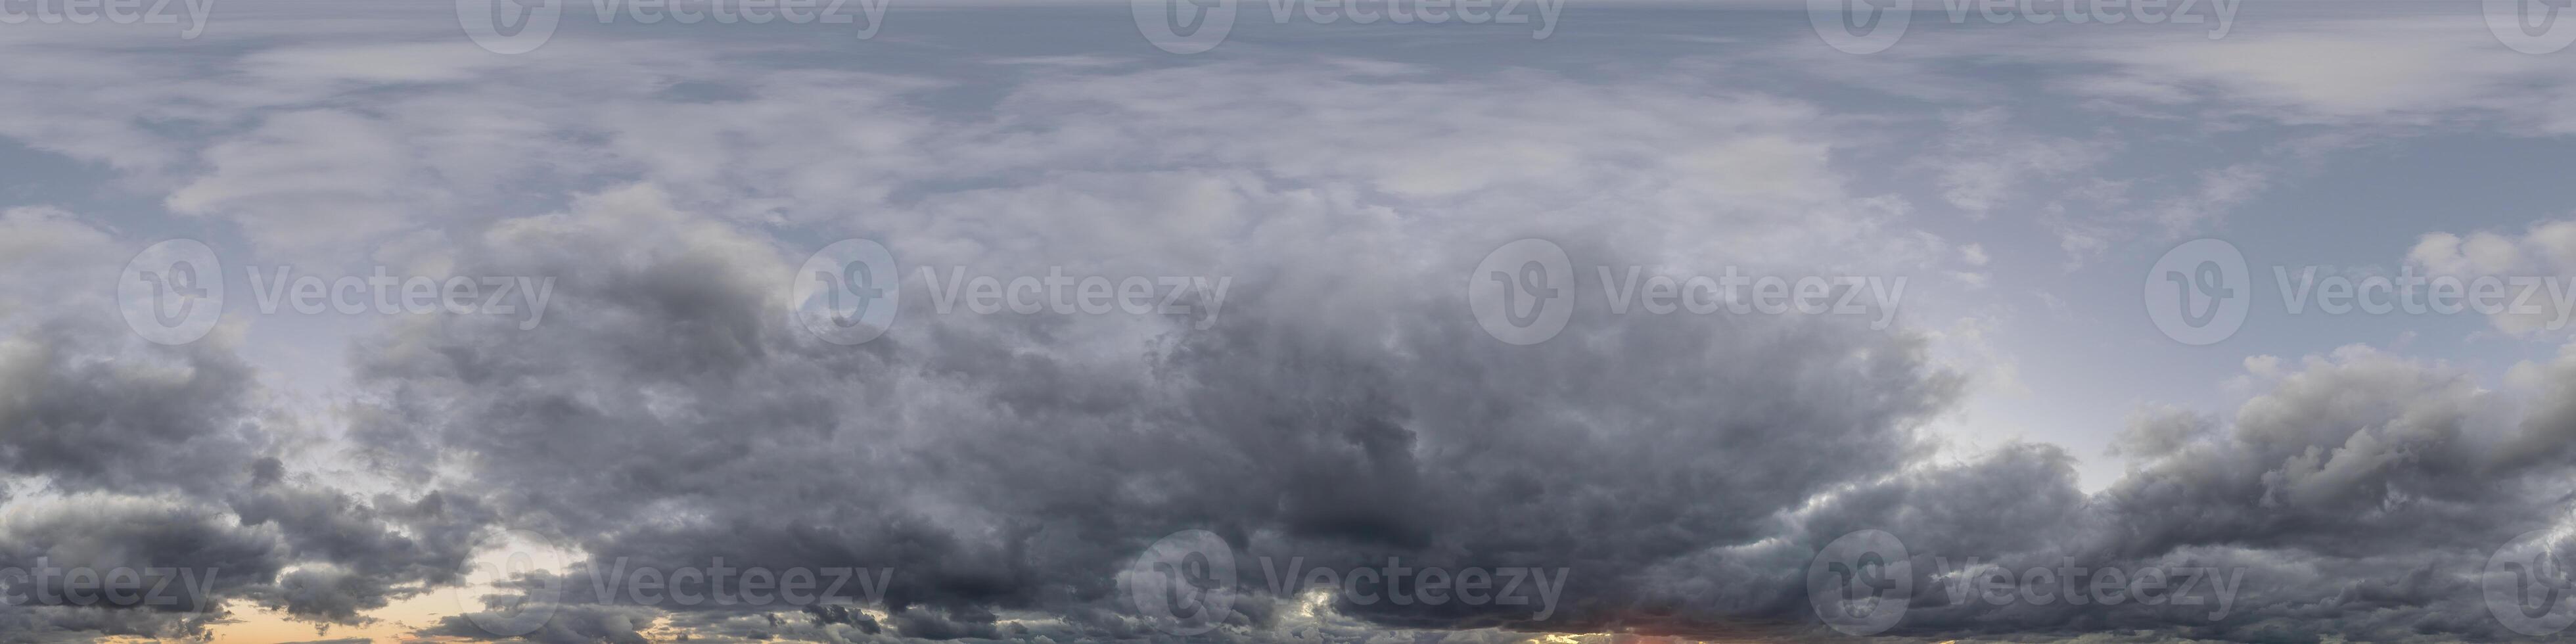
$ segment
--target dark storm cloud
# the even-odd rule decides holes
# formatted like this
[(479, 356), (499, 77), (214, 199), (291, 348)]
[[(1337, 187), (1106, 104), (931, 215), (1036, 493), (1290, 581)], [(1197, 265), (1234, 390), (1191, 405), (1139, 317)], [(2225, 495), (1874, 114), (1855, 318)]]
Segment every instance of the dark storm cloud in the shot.
[[(126, 497), (100, 493), (78, 493), (44, 505), (18, 508), (0, 530), (0, 569), (7, 569), (9, 579), (1, 579), (0, 622), (11, 623), (0, 635), (13, 642), (72, 638), (78, 631), (165, 637), (198, 634), (207, 621), (220, 615), (220, 597), (246, 592), (276, 575), (288, 554), (277, 542), (275, 531), (240, 525), (215, 507), (183, 498)], [(104, 576), (121, 569), (136, 573), (128, 585), (118, 586)], [(121, 598), (104, 593), (111, 586), (125, 595)]]
[[(2523, 639), (2490, 615), (2480, 579), (2490, 555), (2521, 533), (2565, 520), (2571, 464), (2560, 451), (2529, 448), (2567, 430), (2555, 404), (2517, 415), (2506, 393), (2479, 388), (2459, 369), (2351, 347), (2280, 378), (2224, 421), (2155, 414), (2140, 417), (2122, 444), (2141, 463), (2107, 490), (2087, 496), (2075, 493), (2069, 460), (2048, 446), (2006, 450), (1984, 462), (1946, 468), (1942, 474), (1839, 497), (1809, 525), (1885, 529), (1902, 537), (1915, 557), (1917, 598), (1899, 631), (1937, 636), (2074, 637), (2084, 633), (2147, 631), (2171, 637), (2227, 641), (2317, 641), (2328, 636), (2379, 642)], [(2130, 571), (2204, 566), (2242, 572), (2241, 593), (2229, 608), (2204, 605), (1990, 605), (1971, 596), (1954, 596), (1935, 579), (1934, 553), (1956, 561), (1975, 555), (2010, 570), (2072, 565)], [(2536, 370), (2541, 391), (2563, 391), (2576, 369), (2563, 357)]]
[[(9, 596), (23, 598), (0, 607), (0, 638), (12, 641), (75, 641), (100, 634), (179, 636), (197, 633), (215, 615), (216, 596), (238, 593), (279, 571), (285, 557), (273, 531), (238, 524), (211, 497), (249, 480), (249, 460), (263, 439), (251, 417), (251, 369), (226, 352), (210, 348), (165, 348), (147, 345), (101, 320), (67, 315), (24, 327), (0, 347), (0, 432), (0, 468), (15, 481), (44, 481), (46, 495), (23, 494), (0, 529), (0, 568), (14, 569)], [(183, 569), (203, 585), (169, 584), (155, 597), (171, 603), (81, 601), (76, 604), (59, 576), (48, 592), (37, 592), (34, 575), (84, 570), (102, 574), (120, 568), (142, 571)]]
[(212, 613), (180, 615), (147, 611), (111, 610), (77, 607), (0, 605), (0, 640), (16, 644), (84, 643), (97, 641), (102, 636), (117, 635), (176, 639), (202, 636), (207, 625), (220, 617)]
[[(1247, 282), (1212, 329), (1173, 323), (1106, 357), (1048, 346), (1091, 325), (1139, 322), (1033, 317), (958, 320), (921, 316), (880, 341), (853, 347), (822, 344), (787, 326), (777, 292), (787, 281), (785, 252), (672, 211), (651, 194), (626, 189), (502, 233), (491, 271), (558, 275), (559, 315), (534, 331), (462, 323), (384, 338), (360, 372), (396, 408), (373, 419), (428, 418), (409, 409), (439, 409), (435, 423), (363, 427), (390, 452), (459, 451), (477, 474), (475, 488), (521, 526), (562, 534), (591, 554), (590, 570), (630, 565), (895, 566), (886, 629), (924, 639), (1009, 637), (997, 613), (1048, 614), (1074, 639), (1144, 636), (1113, 580), (1146, 543), (1178, 529), (1213, 529), (1247, 552), (1345, 568), (1395, 555), (1426, 566), (1528, 566), (1571, 570), (1566, 605), (1541, 623), (1525, 607), (1341, 607), (1384, 626), (1603, 630), (1656, 607), (1640, 582), (1657, 561), (1779, 533), (1783, 514), (1830, 490), (1894, 472), (1922, 447), (1909, 428), (1946, 404), (1957, 383), (1926, 368), (1914, 341), (1845, 324), (1770, 318), (1595, 318), (1554, 342), (1518, 348), (1483, 335), (1448, 283), (1475, 260), (1463, 253), (1420, 274), (1351, 268), (1349, 274)], [(1311, 306), (1371, 281), (1410, 285), (1377, 302)], [(1249, 256), (1222, 271), (1251, 276), (1285, 274), (1274, 258)], [(1258, 593), (1245, 601), (1243, 628), (1282, 609)]]
[(253, 598), (297, 616), (339, 623), (364, 623), (363, 612), (416, 592), (420, 585), (446, 585), (460, 582), (472, 549), (480, 543), (479, 528), (490, 516), (471, 501), (452, 501), (436, 491), (412, 501), (386, 494), (368, 502), (325, 488), (270, 486), (236, 499), (231, 507), (245, 525), (275, 524), (294, 553), (310, 562), (306, 567), (279, 577), (275, 585), (252, 594)]
[[(535, 330), (469, 316), (394, 327), (369, 339), (356, 364), (368, 396), (349, 416), (374, 462), (439, 492), (369, 496), (329, 487), (271, 457), (248, 370), (220, 349), (148, 349), (61, 325), (36, 327), (13, 355), (7, 464), (101, 510), (14, 520), (0, 535), (8, 559), (221, 567), (212, 593), (339, 624), (429, 587), (451, 586), (495, 525), (555, 534), (591, 557), (566, 573), (535, 641), (643, 641), (660, 627), (727, 639), (1077, 641), (1160, 638), (1115, 581), (1149, 542), (1178, 530), (1211, 529), (1245, 557), (1346, 569), (1384, 565), (1566, 569), (1562, 601), (1542, 619), (1524, 606), (1331, 602), (1319, 616), (1250, 577), (1219, 640), (1358, 639), (1407, 628), (1473, 642), (1503, 631), (1818, 637), (1803, 575), (1816, 548), (1854, 529), (1887, 529), (1917, 553), (1918, 598), (1892, 636), (2124, 640), (2312, 641), (2329, 634), (2422, 641), (2511, 636), (2486, 615), (2475, 576), (2492, 548), (2563, 513), (2571, 411), (2546, 402), (2521, 413), (2456, 370), (2353, 349), (2279, 379), (2228, 419), (2150, 412), (2118, 443), (2134, 471), (2099, 494), (2079, 491), (2069, 456), (2050, 446), (2012, 446), (1958, 462), (1936, 462), (1914, 428), (1949, 406), (1959, 380), (1928, 365), (1919, 339), (1812, 318), (1606, 316), (1590, 305), (1563, 337), (1530, 347), (1501, 344), (1475, 327), (1454, 283), (1486, 241), (1426, 245), (1440, 257), (1403, 267), (1246, 252), (1198, 269), (1242, 277), (1222, 320), (919, 314), (876, 342), (850, 347), (821, 343), (790, 326), (782, 299), (794, 252), (729, 224), (679, 212), (648, 188), (627, 188), (489, 231), (464, 260), (496, 274), (558, 275), (557, 312)], [(2221, 616), (2214, 606), (1986, 605), (1941, 593), (1935, 556), (2012, 566), (2242, 568), (2242, 592)], [(603, 567), (702, 567), (720, 558), (739, 568), (895, 568), (881, 596), (846, 588), (823, 607), (642, 604), (586, 590)], [(188, 635), (205, 616), (15, 606), (0, 613), (17, 641), (71, 640), (70, 632)], [(2530, 378), (2555, 401), (2576, 382), (2576, 361), (2540, 366)], [(1623, 257), (1619, 244), (1556, 230), (1586, 257)], [(454, 615), (424, 634), (485, 635), (474, 619)]]
[(265, 440), (252, 417), (253, 369), (227, 351), (211, 347), (146, 348), (113, 320), (83, 317), (35, 326), (11, 343), (6, 370), (0, 370), (0, 390), (14, 393), (0, 399), (0, 425), (6, 432), (0, 443), (0, 471), (26, 476), (44, 476), (66, 490), (118, 489), (199, 492), (211, 481), (229, 487), (250, 474), (248, 464)]
[[(1523, 75), (1496, 84), (1350, 60), (1361, 79), (1242, 67), (1037, 80), (996, 124), (917, 120), (886, 79), (813, 72), (747, 79), (743, 100), (784, 96), (801, 104), (594, 107), (605, 86), (660, 87), (662, 78), (580, 58), (579, 75), (537, 66), (557, 104), (437, 103), (405, 109), (445, 128), (459, 109), (583, 123), (446, 137), (394, 132), (401, 113), (305, 112), (257, 126), (255, 145), (226, 146), (188, 203), (306, 245), (396, 227), (417, 175), (649, 164), (694, 207), (757, 195), (804, 209), (692, 215), (650, 186), (613, 189), (548, 216), (454, 225), (460, 272), (558, 277), (554, 312), (533, 330), (474, 316), (407, 319), (372, 330), (353, 358), (359, 392), (344, 415), (363, 463), (410, 486), (399, 493), (364, 493), (291, 466), (254, 372), (222, 346), (144, 347), (107, 319), (28, 326), (0, 359), (0, 468), (55, 504), (12, 515), (0, 538), (5, 559), (221, 568), (213, 595), (337, 624), (431, 587), (449, 587), (503, 525), (552, 536), (590, 556), (553, 580), (535, 642), (639, 642), (680, 632), (711, 641), (1164, 640), (1116, 581), (1148, 543), (1179, 530), (1209, 529), (1242, 555), (1240, 597), (1225, 627), (1191, 641), (1521, 641), (1527, 632), (1626, 632), (1736, 638), (1821, 638), (1803, 576), (1816, 549), (1851, 530), (1887, 529), (1917, 552), (1917, 598), (1893, 637), (2102, 642), (2503, 639), (2474, 577), (2489, 549), (2565, 515), (2576, 362), (2539, 372), (2542, 402), (2522, 411), (2451, 369), (2360, 352), (2309, 365), (2226, 419), (2152, 413), (2118, 444), (2136, 470), (2104, 492), (2085, 494), (2059, 448), (2020, 444), (1948, 462), (1916, 430), (1950, 408), (1962, 382), (1931, 365), (1922, 339), (1829, 319), (1604, 315), (1589, 301), (1564, 336), (1523, 348), (1484, 336), (1456, 294), (1479, 254), (1521, 235), (1552, 236), (1589, 262), (1651, 264), (1745, 249), (1822, 256), (1805, 242), (1879, 225), (1809, 198), (1842, 190), (1824, 140), (1798, 137), (1814, 107), (1717, 86), (1624, 90)], [(1222, 318), (928, 315), (918, 289), (893, 334), (856, 348), (819, 342), (791, 326), (783, 297), (810, 226), (842, 219), (905, 254), (1033, 273), (1053, 262), (1238, 279)], [(2230, 606), (1984, 605), (1939, 593), (1935, 556), (2004, 564), (2244, 568), (2243, 594)], [(1318, 612), (1265, 584), (1256, 556), (1334, 568), (1523, 566), (1565, 571), (1562, 606), (1326, 602)], [(882, 595), (847, 586), (822, 607), (644, 604), (590, 586), (602, 570), (707, 566), (720, 559), (735, 567), (896, 569)], [(302, 181), (269, 186), (257, 153), (307, 160), (322, 141), (368, 141), (353, 157), (397, 166), (364, 203), (377, 221), (335, 229), (277, 213), (349, 215), (346, 201), (298, 199)], [(0, 606), (0, 641), (84, 641), (101, 634), (195, 636), (211, 616), (149, 611)], [(847, 214), (811, 204), (872, 204), (904, 176), (954, 182), (940, 171), (1042, 175), (1042, 186), (927, 196), (915, 207)], [(297, 67), (322, 82), (279, 102), (298, 105), (374, 70), (335, 64)], [(514, 146), (600, 139), (656, 151), (644, 160)], [(447, 616), (421, 634), (480, 638), (477, 615)], [(397, 146), (451, 138), (482, 154), (445, 155)], [(1311, 120), (1336, 124), (1267, 138), (1246, 131)], [(1598, 209), (1648, 214), (1607, 224), (1572, 220)], [(525, 577), (501, 587), (501, 602), (537, 592)], [(1101, 162), (1135, 173), (1058, 172)], [(1498, 171), (1447, 157), (1505, 157)], [(271, 198), (223, 199), (240, 182)]]
[[(84, 641), (105, 635), (175, 638), (203, 636), (208, 625), (253, 606), (277, 608), (299, 618), (340, 623), (365, 622), (359, 612), (455, 578), (485, 516), (470, 500), (450, 501), (437, 494), (356, 496), (296, 472), (275, 456), (287, 451), (276, 425), (293, 422), (260, 387), (260, 373), (236, 355), (232, 343), (213, 340), (175, 347), (145, 343), (116, 319), (113, 304), (74, 286), (115, 277), (115, 258), (131, 254), (76, 220), (15, 215), (0, 220), (0, 235), (51, 238), (58, 245), (47, 254), (1, 261), (19, 285), (57, 285), (59, 293), (40, 306), (27, 306), (26, 292), (0, 296), (0, 433), (0, 486), (14, 493), (0, 529), (0, 571), (11, 601), (0, 602), (0, 641)], [(129, 571), (131, 587), (115, 580), (73, 581)]]
[[(270, 449), (254, 375), (226, 349), (208, 345), (174, 348), (146, 345), (105, 325), (64, 323), (36, 327), (10, 343), (8, 401), (0, 404), (0, 460), (35, 493), (21, 496), (8, 522), (0, 525), (0, 566), (38, 570), (183, 570), (206, 581), (210, 596), (181, 591), (187, 584), (168, 584), (170, 606), (139, 601), (8, 608), (25, 630), (10, 628), (13, 637), (45, 638), (59, 625), (114, 634), (173, 636), (194, 633), (235, 599), (277, 608), (300, 618), (346, 623), (367, 622), (360, 613), (418, 591), (422, 584), (453, 583), (477, 537), (482, 511), (469, 500), (451, 502), (434, 492), (419, 498), (386, 495), (364, 500), (288, 473), (275, 458), (254, 456)], [(90, 613), (131, 611), (136, 615), (107, 616)]]
[[(499, 271), (560, 275), (560, 314), (531, 332), (471, 321), (386, 335), (360, 366), (389, 408), (366, 432), (387, 452), (446, 450), (475, 471), (470, 491), (517, 525), (560, 535), (592, 556), (568, 580), (609, 565), (894, 566), (882, 623), (826, 620), (793, 607), (638, 605), (575, 592), (539, 639), (637, 638), (655, 613), (733, 638), (1093, 640), (1159, 638), (1114, 581), (1150, 541), (1180, 529), (1211, 529), (1237, 550), (1244, 579), (1228, 627), (1202, 637), (1269, 642), (1295, 632), (1351, 638), (1403, 628), (1474, 638), (1485, 629), (1752, 637), (1820, 636), (1803, 577), (1817, 547), (1855, 529), (1887, 529), (1918, 554), (1915, 606), (1888, 636), (2039, 638), (2266, 641), (2312, 641), (2334, 632), (2396, 641), (2510, 636), (2486, 616), (2476, 579), (2487, 552), (2553, 517), (2569, 462), (2544, 438), (2566, 431), (2555, 406), (2516, 421), (2490, 412), (2496, 400), (2452, 369), (2352, 350), (2282, 379), (2227, 420), (2149, 413), (2121, 443), (2135, 470), (2102, 493), (2080, 491), (2070, 457), (2051, 445), (2016, 445), (1958, 462), (1935, 462), (1914, 428), (1947, 406), (1958, 382), (1927, 364), (1917, 340), (1824, 319), (1587, 316), (1551, 342), (1518, 348), (1482, 335), (1443, 274), (1348, 264), (1292, 272), (1253, 252), (1215, 268), (1244, 277), (1222, 322), (1205, 329), (1164, 320), (1136, 344), (1103, 353), (1059, 344), (1126, 320), (919, 315), (865, 346), (826, 345), (800, 333), (779, 312), (790, 252), (677, 211), (648, 189), (623, 189), (504, 233), (479, 257)], [(1542, 621), (1527, 606), (1362, 604), (1341, 596), (1318, 617), (1269, 592), (1252, 557), (1348, 569), (1401, 560), (1416, 567), (1527, 566), (1570, 570), (1562, 604)], [(1938, 562), (1971, 558), (2014, 569), (2057, 566), (2235, 570), (2227, 605), (1995, 605), (1947, 595)], [(1570, 244), (1597, 257), (1617, 250), (1569, 233)], [(453, 619), (435, 632), (466, 635), (471, 624)], [(1462, 253), (1424, 266), (1473, 266)]]

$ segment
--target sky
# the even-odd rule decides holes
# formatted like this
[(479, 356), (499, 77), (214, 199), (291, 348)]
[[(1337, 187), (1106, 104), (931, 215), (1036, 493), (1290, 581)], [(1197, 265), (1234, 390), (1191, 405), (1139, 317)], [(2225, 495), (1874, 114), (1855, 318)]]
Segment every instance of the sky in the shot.
[(2559, 641), (2576, 618), (2576, 336), (2576, 25), (2545, 0), (2406, 2), (2298, 0), (1742, 0), (991, 0), (6, 0), (0, 10), (0, 429), (0, 642), (1452, 642), (1463, 644), (1793, 641), (2228, 642)]

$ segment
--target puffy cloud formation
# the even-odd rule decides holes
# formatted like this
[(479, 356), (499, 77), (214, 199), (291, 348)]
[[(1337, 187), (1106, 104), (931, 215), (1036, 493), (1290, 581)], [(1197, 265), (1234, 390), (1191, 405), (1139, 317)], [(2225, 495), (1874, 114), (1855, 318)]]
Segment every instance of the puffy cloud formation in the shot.
[[(195, 637), (257, 611), (329, 627), (370, 627), (407, 601), (453, 592), (477, 603), (413, 623), (417, 637), (590, 641), (1184, 640), (1137, 594), (1140, 558), (1167, 536), (1204, 529), (1234, 555), (1237, 583), (1198, 640), (1503, 642), (1627, 637), (1810, 639), (1837, 636), (1808, 585), (1816, 553), (1855, 531), (1884, 530), (1911, 551), (1905, 619), (1872, 634), (1891, 638), (2097, 641), (2489, 641), (2518, 635), (2489, 614), (2487, 556), (2528, 530), (2566, 526), (2576, 353), (2522, 365), (2492, 390), (2463, 367), (2358, 346), (2250, 373), (2257, 392), (2225, 416), (2153, 407), (2115, 442), (2127, 476), (2088, 491), (2064, 448), (2020, 442), (1948, 458), (1928, 426), (1957, 410), (1978, 376), (1942, 363), (1917, 318), (1887, 329), (1838, 315), (1618, 315), (1599, 278), (1627, 265), (1666, 274), (1920, 275), (1908, 316), (1987, 285), (1935, 283), (2007, 260), (1925, 223), (1934, 203), (1982, 219), (2028, 216), (2078, 262), (2120, 243), (2203, 226), (2324, 146), (2142, 182), (2075, 179), (2134, 146), (2075, 135), (2019, 135), (2010, 109), (1903, 81), (1819, 90), (1684, 54), (1618, 70), (1405, 63), (1334, 54), (1289, 67), (1238, 58), (967, 59), (860, 70), (801, 61), (798, 48), (565, 36), (539, 56), (511, 58), (404, 30), (403, 15), (332, 24), (382, 41), (311, 43), (253, 27), (186, 67), (134, 48), (0, 71), (17, 114), (0, 132), (33, 153), (95, 165), (145, 202), (97, 209), (11, 204), (0, 229), (0, 567), (166, 570), (188, 606), (0, 604), (0, 642)], [(323, 332), (256, 311), (249, 294), (205, 341), (165, 347), (129, 334), (106, 283), (144, 243), (200, 236), (256, 266), (544, 279), (545, 303), (527, 314), (352, 316)], [(2437, 109), (2293, 66), (2350, 45), (2302, 31), (2214, 59), (2152, 44), (2069, 94), (2240, 118), (2260, 106), (2299, 126), (2417, 123)], [(1514, 346), (1479, 328), (1464, 288), (1487, 252), (1530, 236), (1555, 241), (1576, 260), (1572, 324), (1548, 342)], [(846, 237), (879, 240), (898, 259), (900, 313), (874, 342), (835, 345), (799, 324), (793, 288), (806, 255)], [(1047, 275), (1200, 279), (1183, 315), (983, 313), (943, 304), (959, 277)], [(1421, 570), (1536, 571), (1492, 602), (1400, 603), (1291, 587), (1273, 563), (1348, 572), (1399, 563)], [(2209, 572), (2186, 602), (1987, 601), (1985, 572), (2073, 568)], [(658, 578), (648, 601), (611, 576), (720, 566), (819, 573), (810, 604), (676, 602), (723, 582)], [(2551, 224), (2523, 239), (2430, 237), (2407, 259), (2438, 271), (2562, 270)], [(1965, 101), (1921, 122), (1829, 100), (1848, 90)], [(1975, 37), (1933, 34), (1888, 58), (1831, 65), (1929, 69)], [(12, 32), (5, 50), (55, 58), (68, 41)], [(2522, 83), (2557, 73), (2518, 63), (2462, 67)], [(1823, 65), (1765, 40), (1737, 59)], [(487, 565), (496, 551), (558, 559), (532, 570)], [(88, 87), (107, 68), (144, 77), (112, 92)], [(2441, 35), (2416, 50), (2489, 61)], [(2480, 83), (2412, 73), (2402, 80), (2468, 92)], [(333, 345), (320, 365), (267, 352)], [(319, 371), (333, 387), (286, 391)]]
[(2484, 314), (2497, 329), (2517, 336), (2556, 336), (2572, 321), (2566, 307), (2576, 296), (2576, 248), (2576, 221), (2547, 221), (2532, 225), (2523, 235), (2515, 236), (2485, 230), (2464, 235), (2442, 232), (2425, 234), (2407, 254), (2408, 267), (2419, 270), (2426, 279), (2443, 279), (2451, 298), (2473, 295), (2486, 300), (2484, 304), (2472, 303), (2473, 310)]

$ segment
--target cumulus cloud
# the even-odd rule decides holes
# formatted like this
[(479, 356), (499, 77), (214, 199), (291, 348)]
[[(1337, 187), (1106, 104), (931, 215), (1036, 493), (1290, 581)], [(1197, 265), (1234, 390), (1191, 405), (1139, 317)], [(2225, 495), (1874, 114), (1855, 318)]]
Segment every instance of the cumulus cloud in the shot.
[(2477, 309), (2501, 332), (2526, 337), (2559, 331), (2570, 322), (2561, 307), (2576, 290), (2576, 230), (2576, 221), (2546, 221), (2534, 224), (2520, 236), (2482, 230), (2464, 235), (2444, 232), (2423, 235), (2405, 257), (2408, 268), (2418, 270), (2427, 278), (2448, 278), (2453, 298), (2468, 295), (2479, 282), (2491, 282), (2495, 292), (2503, 294), (2493, 305)]
[[(2105, 489), (2084, 490), (2065, 448), (2024, 442), (1943, 459), (1929, 424), (1956, 411), (1978, 382), (1935, 361), (1937, 334), (1828, 315), (1614, 316), (1603, 292), (1578, 290), (1572, 325), (1548, 343), (1507, 345), (1479, 329), (1462, 288), (1486, 252), (1527, 236), (1560, 243), (1587, 282), (1596, 267), (1882, 276), (1986, 272), (2011, 251), (1928, 224), (1914, 202), (2042, 225), (2080, 258), (2132, 237), (2199, 231), (2284, 176), (2270, 161), (2203, 166), (2148, 182), (2093, 176), (2130, 147), (2109, 136), (2018, 135), (2019, 113), (1927, 87), (1896, 94), (1973, 103), (1909, 122), (1682, 66), (1604, 79), (1538, 68), (1460, 70), (1335, 55), (1287, 68), (1238, 59), (1167, 65), (1061, 55), (975, 61), (1038, 70), (999, 87), (922, 74), (778, 64), (769, 48), (567, 37), (542, 57), (502, 60), (452, 42), (281, 44), (249, 38), (152, 88), (0, 99), (64, 116), (0, 125), (31, 148), (109, 167), (168, 212), (125, 220), (46, 204), (1, 210), (0, 378), (0, 563), (217, 571), (188, 598), (217, 612), (86, 606), (0, 606), (0, 641), (204, 636), (231, 611), (267, 610), (319, 625), (365, 626), (407, 598), (456, 591), (487, 603), (420, 623), (417, 637), (591, 641), (1169, 640), (1119, 580), (1157, 538), (1204, 529), (1246, 559), (1334, 567), (1536, 568), (1562, 576), (1516, 592), (1549, 604), (1383, 604), (1245, 579), (1205, 639), (1242, 642), (1827, 637), (1806, 581), (1815, 553), (1845, 533), (1884, 529), (1913, 549), (1915, 600), (1888, 637), (2083, 641), (2441, 641), (2508, 637), (2478, 599), (2484, 556), (2522, 531), (2562, 523), (2576, 357), (2524, 364), (2493, 390), (2464, 367), (2361, 347), (2260, 367), (2231, 415), (2151, 406), (2113, 442), (2130, 471)], [(133, 338), (95, 286), (161, 231), (199, 228), (236, 256), (552, 280), (543, 318), (429, 314), (354, 321), (344, 380), (317, 406), (280, 395), (233, 325), (200, 343), (169, 348)], [(2050, 88), (2175, 110), (2230, 96), (2304, 126), (2413, 121), (2441, 109), (2311, 67), (2354, 46), (2296, 34), (2211, 50), (2141, 49), (2094, 81)], [(1227, 279), (1220, 312), (1040, 316), (939, 309), (935, 278), (1049, 274)], [(1988, 603), (1950, 592), (1965, 557), (2008, 570), (2056, 565), (2236, 571), (2226, 605)], [(835, 345), (798, 326), (792, 289), (805, 256), (842, 237), (880, 240), (899, 260), (901, 313), (875, 342)], [(606, 571), (703, 567), (886, 571), (802, 606), (645, 601), (591, 582)], [(2564, 267), (2553, 223), (2524, 235), (2427, 236), (2409, 261), (2460, 275)], [(479, 560), (529, 534), (568, 555), (562, 566), (495, 576)], [(1889, 159), (1890, 120), (1943, 132), (1928, 157)], [(2407, 87), (2469, 93), (2499, 82), (2398, 68)], [(22, 65), (0, 78), (47, 88), (79, 84), (61, 72)], [(2546, 71), (2502, 63), (2465, 68), (2515, 78)], [(490, 629), (536, 610), (524, 634)]]
[[(71, 641), (99, 635), (201, 637), (233, 609), (267, 605), (317, 622), (364, 623), (362, 611), (455, 579), (482, 519), (469, 499), (452, 504), (437, 494), (381, 494), (363, 499), (288, 470), (277, 457), (282, 411), (225, 333), (185, 346), (147, 343), (124, 326), (107, 294), (121, 258), (131, 254), (103, 232), (54, 211), (21, 210), (0, 221), (10, 238), (44, 245), (14, 265), (12, 285), (63, 289), (64, 297), (13, 300), (0, 354), (0, 472), (8, 483), (0, 499), (0, 567), (24, 573), (1, 581), (16, 599), (3, 610), (11, 641)], [(107, 574), (122, 569), (142, 575), (139, 583), (166, 590), (124, 599), (77, 601), (36, 583), (40, 575)]]

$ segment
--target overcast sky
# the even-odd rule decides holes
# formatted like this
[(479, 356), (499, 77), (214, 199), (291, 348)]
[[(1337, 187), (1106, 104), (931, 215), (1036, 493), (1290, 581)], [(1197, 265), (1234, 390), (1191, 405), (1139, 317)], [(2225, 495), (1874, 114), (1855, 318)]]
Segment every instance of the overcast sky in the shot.
[(2557, 641), (2576, 616), (2576, 396), (2576, 24), (2544, 2), (1818, 0), (1814, 2), (1431, 1), (455, 0), (0, 1), (0, 602), (0, 641), (1147, 642), (2078, 641)]

